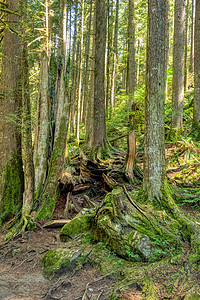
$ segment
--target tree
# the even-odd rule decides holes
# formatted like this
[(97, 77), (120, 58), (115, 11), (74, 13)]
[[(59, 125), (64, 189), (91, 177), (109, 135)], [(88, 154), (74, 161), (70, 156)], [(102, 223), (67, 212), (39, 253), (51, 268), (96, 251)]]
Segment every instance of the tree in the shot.
[(93, 35), (92, 48), (91, 67), (90, 86), (89, 95), (87, 104), (86, 115), (86, 124), (85, 126), (86, 130), (85, 141), (87, 149), (91, 149), (92, 148), (94, 133), (94, 128), (93, 124), (94, 120), (94, 79), (95, 59), (95, 51), (96, 47), (95, 46), (96, 26), (96, 2), (94, 6), (93, 23)]
[(105, 71), (105, 29), (105, 0), (96, 0), (96, 23), (95, 46), (95, 58), (94, 81), (94, 128), (93, 151), (97, 151), (97, 155), (100, 156), (102, 149), (107, 147), (106, 136), (105, 110)]
[(158, 203), (160, 202), (163, 196), (164, 187), (166, 180), (165, 153), (164, 132), (164, 111), (165, 89), (165, 30), (166, 12), (165, 1), (161, 0), (157, 1), (153, 0), (149, 0), (148, 30), (147, 51), (146, 74), (146, 85), (145, 108), (145, 149), (143, 189), (148, 201)]
[(32, 209), (34, 198), (34, 178), (35, 174), (34, 170), (33, 153), (32, 132), (31, 109), (30, 97), (29, 84), (29, 66), (28, 62), (27, 37), (26, 29), (27, 23), (27, 5), (26, 1), (22, 0), (20, 2), (21, 26), (22, 41), (21, 50), (21, 74), (22, 80), (21, 78), (22, 90), (22, 146), (23, 152), (22, 152), (24, 168), (24, 182), (25, 180), (24, 189), (23, 199), (22, 216), (22, 220), (24, 223), (24, 227), (25, 229), (28, 221), (26, 218), (30, 213)]
[(117, 45), (118, 41), (118, 24), (119, 6), (119, 0), (116, 0), (116, 12), (115, 23), (114, 40), (113, 49), (114, 47), (114, 57), (113, 66), (112, 79), (111, 96), (111, 106), (112, 110), (114, 108), (115, 100), (116, 87), (117, 69), (117, 59), (118, 49)]
[[(134, 105), (133, 107), (134, 102), (135, 80), (135, 34), (134, 13), (134, 0), (129, 0), (129, 38), (128, 42), (129, 56), (128, 70), (129, 74), (128, 77), (129, 81), (128, 85), (129, 97), (129, 129), (133, 129), (135, 124), (133, 119), (131, 116), (131, 112), (135, 111), (134, 110)], [(134, 182), (133, 174), (133, 170), (135, 162), (135, 155), (136, 147), (135, 136), (135, 132), (133, 131), (128, 137), (128, 152), (127, 159), (126, 172), (131, 181)]]
[(51, 138), (52, 140), (52, 152), (50, 152), (50, 155), (46, 178), (42, 192), (39, 198), (39, 207), (37, 210), (36, 218), (42, 220), (48, 217), (51, 217), (54, 209), (58, 193), (58, 182), (64, 168), (66, 147), (67, 135), (69, 120), (69, 104), (67, 96), (65, 78), (65, 69), (66, 54), (64, 45), (65, 35), (66, 31), (63, 29), (65, 13), (65, 8), (66, 2), (64, 0), (60, 3), (61, 13), (60, 26), (59, 31), (61, 35), (60, 38), (60, 46), (58, 50), (57, 73), (56, 83), (54, 113), (54, 117), (55, 129)]
[[(147, 51), (146, 77), (145, 115), (144, 174), (143, 187), (141, 192), (135, 197), (131, 198), (125, 187), (117, 185), (112, 192), (108, 194), (96, 211), (91, 210), (86, 217), (88, 222), (88, 218), (92, 219), (93, 232), (95, 232), (99, 240), (106, 242), (109, 247), (122, 257), (129, 257), (130, 260), (137, 261), (155, 261), (160, 259), (168, 253), (176, 254), (186, 246), (191, 246), (191, 259), (199, 260), (200, 250), (200, 231), (198, 226), (193, 222), (185, 218), (174, 201), (172, 192), (167, 181), (165, 159), (164, 124), (165, 79), (165, 72), (166, 66), (165, 57), (165, 27), (167, 15), (166, 10), (166, 0), (148, 0), (148, 28)], [(83, 223), (85, 219), (85, 215), (80, 215), (65, 226), (64, 226), (61, 232), (61, 237), (68, 234), (73, 226), (77, 226), (77, 221)]]
[(189, 10), (190, 6), (189, 4), (189, 0), (187, 0), (187, 4), (186, 8), (187, 7), (186, 13), (185, 30), (185, 50), (184, 67), (184, 89), (186, 92), (187, 88), (187, 78), (188, 74), (187, 76), (188, 62), (188, 42), (189, 26)]
[(192, 73), (194, 69), (194, 25), (195, 21), (194, 23), (195, 15), (195, 1), (197, 0), (192, 0), (192, 11), (191, 15), (192, 20), (191, 27), (191, 43), (190, 58), (190, 62), (189, 71)]
[(174, 30), (173, 53), (173, 80), (172, 107), (173, 105), (172, 112), (172, 128), (176, 128), (176, 130), (180, 130), (183, 125), (183, 110), (184, 88), (184, 35), (185, 13), (185, 0), (175, 0), (174, 15)]
[[(4, 31), (2, 58), (2, 66), (0, 90), (1, 105), (0, 114), (0, 154), (0, 220), (4, 221), (18, 215), (22, 206), (23, 193), (24, 189), (24, 181), (22, 165), (21, 133), (21, 108), (22, 104), (21, 83), (21, 70), (20, 35), (16, 33), (19, 32), (19, 14), (8, 14), (7, 19), (8, 26), (10, 26), (16, 32), (14, 33), (8, 27)], [(19, 8), (19, 0), (7, 0), (8, 9), (14, 12), (17, 12)]]
[(200, 126), (200, 50), (199, 52), (200, 46), (200, 2), (198, 1), (196, 1), (196, 6), (195, 23), (195, 27), (194, 46), (194, 97), (193, 116), (193, 121), (194, 127), (198, 128), (199, 130)]

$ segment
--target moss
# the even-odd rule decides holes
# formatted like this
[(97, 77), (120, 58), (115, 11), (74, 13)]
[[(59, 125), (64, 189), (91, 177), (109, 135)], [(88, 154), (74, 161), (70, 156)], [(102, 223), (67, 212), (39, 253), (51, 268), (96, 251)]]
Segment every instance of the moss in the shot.
[(94, 216), (94, 214), (92, 214), (92, 210), (84, 209), (77, 215), (77, 216), (68, 223), (64, 225), (62, 229), (61, 230), (60, 236), (62, 241), (66, 241), (68, 238), (72, 238), (73, 236), (86, 231), (90, 229), (92, 223), (92, 219)]
[(23, 200), (24, 178), (22, 166), (22, 162), (21, 157), (13, 156), (9, 163), (4, 167), (2, 179), (2, 197), (0, 201), (0, 225), (5, 221), (10, 219), (18, 215), (21, 211)]
[(42, 221), (48, 218), (51, 218), (55, 207), (56, 200), (58, 195), (58, 192), (57, 189), (54, 195), (47, 194), (49, 193), (47, 192), (44, 194), (42, 196), (40, 200), (41, 204), (35, 216), (35, 219), (38, 220)]
[(52, 279), (56, 274), (69, 271), (70, 272), (72, 272), (74, 268), (78, 268), (77, 267), (82, 265), (86, 258), (86, 255), (77, 250), (77, 251), (66, 249), (56, 249), (47, 252), (42, 259), (41, 264), (44, 276), (50, 279)]

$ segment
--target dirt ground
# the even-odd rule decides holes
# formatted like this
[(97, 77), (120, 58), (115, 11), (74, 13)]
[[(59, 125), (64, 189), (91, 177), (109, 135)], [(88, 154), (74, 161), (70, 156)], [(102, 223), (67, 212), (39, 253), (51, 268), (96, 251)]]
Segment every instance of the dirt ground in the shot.
[(88, 263), (73, 274), (68, 274), (64, 276), (50, 280), (45, 279), (42, 274), (42, 270), (40, 265), (42, 256), (51, 249), (68, 247), (66, 243), (61, 243), (58, 238), (60, 229), (41, 229), (33, 232), (26, 232), (15, 240), (3, 246), (0, 246), (0, 299), (11, 300), (20, 300), (24, 299), (28, 300), (45, 299), (75, 300), (82, 299), (94, 299), (93, 296), (96, 295), (98, 299), (107, 299), (109, 293), (113, 287), (117, 280), (110, 275), (102, 276), (93, 266)]

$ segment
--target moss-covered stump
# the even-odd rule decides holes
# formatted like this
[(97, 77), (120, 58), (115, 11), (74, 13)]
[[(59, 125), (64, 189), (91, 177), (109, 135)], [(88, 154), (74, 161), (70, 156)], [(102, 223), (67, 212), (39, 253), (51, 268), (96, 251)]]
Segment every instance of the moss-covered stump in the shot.
[(105, 197), (104, 202), (97, 211), (95, 218), (95, 233), (96, 239), (104, 242), (116, 253), (121, 256), (133, 261), (155, 261), (170, 253), (179, 250), (183, 247), (181, 228), (180, 223), (170, 217), (163, 211), (156, 211), (150, 212), (150, 208), (142, 206), (127, 197), (122, 188), (114, 189), (114, 190)]
[(83, 254), (82, 252), (78, 250), (76, 251), (68, 249), (56, 249), (47, 252), (42, 259), (41, 265), (42, 267), (43, 273), (45, 277), (51, 279), (55, 276), (57, 275), (59, 276), (63, 273), (68, 273), (66, 272), (72, 273), (77, 269), (79, 269), (86, 260), (87, 259), (87, 255)]
[(62, 229), (61, 230), (60, 237), (62, 241), (66, 241), (76, 235), (84, 232), (89, 230), (93, 222), (94, 217), (95, 215), (95, 211), (91, 209), (83, 209), (77, 216), (68, 223), (64, 225)]

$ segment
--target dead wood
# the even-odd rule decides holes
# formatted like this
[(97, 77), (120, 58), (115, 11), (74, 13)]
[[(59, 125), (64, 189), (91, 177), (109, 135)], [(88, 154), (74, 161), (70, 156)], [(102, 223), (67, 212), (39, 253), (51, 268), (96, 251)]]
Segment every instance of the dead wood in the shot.
[(133, 170), (135, 161), (136, 145), (136, 139), (134, 130), (129, 134), (128, 139), (128, 149), (127, 158), (126, 169), (125, 171), (129, 178), (131, 182), (135, 182), (133, 175)]
[(90, 189), (90, 185), (80, 185), (76, 187), (75, 187), (72, 192), (73, 195), (79, 194), (84, 192), (89, 189)]
[(87, 204), (88, 204), (89, 208), (93, 208), (96, 207), (96, 204), (91, 200), (90, 199), (87, 195), (84, 195), (84, 199)]
[(60, 220), (53, 220), (49, 221), (42, 225), (44, 226), (41, 227), (46, 228), (61, 228), (67, 223), (71, 220), (67, 219), (62, 219)]
[(126, 134), (122, 134), (122, 135), (117, 137), (110, 140), (109, 139), (109, 143), (111, 143), (115, 141), (128, 136), (130, 134), (128, 133), (124, 133)]
[(67, 216), (69, 211), (70, 199), (71, 193), (69, 192), (68, 191), (67, 198), (64, 211), (64, 216), (66, 217)]

